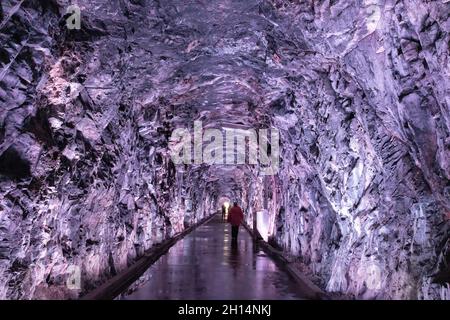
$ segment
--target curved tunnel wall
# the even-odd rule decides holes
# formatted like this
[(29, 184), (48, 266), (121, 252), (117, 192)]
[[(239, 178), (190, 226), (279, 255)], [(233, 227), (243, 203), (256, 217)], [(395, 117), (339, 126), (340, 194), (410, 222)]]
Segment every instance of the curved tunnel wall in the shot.
[[(271, 240), (297, 259), (300, 266), (324, 289), (361, 298), (448, 298), (448, 272), (449, 164), (448, 51), (449, 3), (405, 0), (401, 1), (215, 1), (194, 9), (183, 1), (77, 1), (83, 10), (82, 31), (66, 30), (62, 17), (69, 1), (45, 1), (27, 1), (16, 7), (14, 1), (1, 2), (2, 12), (13, 12), (11, 18), (3, 13), (1, 39), (8, 45), (1, 49), (1, 80), (0, 175), (1, 222), (0, 267), (0, 298), (76, 297), (81, 291), (67, 289), (64, 276), (73, 265), (81, 269), (82, 294), (124, 268), (144, 251), (216, 210), (219, 195), (241, 200), (249, 222), (258, 210), (269, 210)], [(220, 127), (234, 125), (252, 128), (274, 127), (280, 130), (281, 159), (279, 172), (273, 176), (263, 176), (252, 166), (220, 167), (201, 165), (173, 165), (167, 150), (171, 132), (178, 127), (192, 128), (194, 120), (202, 120), (205, 126)]]

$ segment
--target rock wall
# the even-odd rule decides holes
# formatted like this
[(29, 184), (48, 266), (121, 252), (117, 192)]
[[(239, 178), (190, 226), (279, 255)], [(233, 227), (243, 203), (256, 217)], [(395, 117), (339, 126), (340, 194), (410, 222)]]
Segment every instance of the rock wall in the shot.
[(450, 7), (445, 1), (276, 1), (282, 21), (289, 21), (288, 30), (302, 40), (303, 47), (297, 57), (289, 56), (285, 48), (279, 47), (277, 54), (286, 65), (298, 64), (286, 74), (285, 91), (275, 103), (280, 111), (272, 116), (274, 126), (281, 129), (283, 150), (281, 172), (274, 180), (263, 183), (268, 190), (248, 199), (250, 213), (262, 209), (264, 196), (269, 200), (268, 209), (271, 215), (271, 235), (276, 242), (299, 259), (308, 272), (329, 292), (337, 292), (360, 298), (411, 299), (449, 299), (449, 293), (449, 168), (449, 72), (448, 68)]
[[(0, 299), (17, 299), (76, 298), (126, 267), (153, 245), (171, 237), (185, 228), (214, 212), (216, 195), (213, 190), (203, 193), (208, 184), (198, 188), (198, 174), (176, 169), (167, 153), (169, 122), (170, 113), (142, 100), (145, 94), (133, 95), (133, 90), (140, 90), (139, 86), (129, 87), (126, 78), (133, 75), (126, 62), (127, 43), (122, 32), (123, 13), (116, 12), (108, 16), (85, 7), (82, 31), (67, 30), (63, 16), (69, 3), (50, 1), (24, 1), (9, 4), (2, 2), (3, 11), (10, 14), (1, 23), (2, 43), (8, 44), (1, 48), (0, 172)], [(76, 286), (67, 286), (66, 282), (78, 275), (79, 269), (81, 289), (76, 291)], [(104, 5), (105, 10), (119, 9)]]
[[(0, 38), (4, 44), (0, 50), (0, 298), (75, 298), (124, 268), (151, 246), (171, 236), (214, 211), (219, 196), (242, 200), (249, 223), (258, 211), (267, 209), (270, 240), (298, 260), (299, 266), (327, 291), (361, 298), (424, 299), (449, 299), (449, 288), (450, 136), (448, 47), (450, 6), (447, 0), (369, 0), (247, 1), (121, 0), (77, 0), (82, 12), (82, 30), (68, 30), (65, 23), (68, 0), (36, 1), (5, 0), (0, 5)], [(178, 127), (192, 128), (194, 120), (202, 120), (205, 127), (274, 128), (280, 129), (281, 161), (277, 175), (264, 176), (253, 166), (174, 165), (168, 153), (171, 132)], [(81, 291), (66, 287), (67, 277), (78, 267), (81, 273)]]

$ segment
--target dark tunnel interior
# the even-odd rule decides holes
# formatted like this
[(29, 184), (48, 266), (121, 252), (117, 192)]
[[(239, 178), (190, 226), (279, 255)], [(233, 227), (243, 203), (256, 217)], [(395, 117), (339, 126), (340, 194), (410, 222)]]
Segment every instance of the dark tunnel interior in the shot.
[[(316, 288), (329, 297), (352, 299), (450, 299), (450, 110), (449, 52), (450, 2), (441, 0), (191, 0), (48, 0), (2, 0), (0, 4), (0, 263), (0, 299), (80, 299), (130, 268), (157, 247), (184, 235), (134, 283), (122, 298), (170, 299), (188, 297), (194, 299), (305, 299), (284, 267), (255, 245), (248, 228), (264, 248), (271, 247)], [(222, 204), (237, 202), (245, 214), (237, 248), (229, 246), (231, 227), (219, 217)], [(66, 284), (76, 274), (77, 288)]]

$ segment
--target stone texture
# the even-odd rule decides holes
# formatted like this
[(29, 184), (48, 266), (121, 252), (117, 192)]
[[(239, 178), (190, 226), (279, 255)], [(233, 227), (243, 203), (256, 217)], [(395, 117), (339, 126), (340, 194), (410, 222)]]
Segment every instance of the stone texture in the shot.
[[(9, 45), (2, 48), (1, 117), (1, 163), (0, 298), (75, 298), (126, 267), (153, 245), (174, 235), (212, 212), (211, 203), (216, 196), (211, 188), (209, 194), (202, 194), (208, 184), (198, 187), (198, 174), (176, 170), (167, 155), (167, 148), (170, 110), (158, 110), (158, 105), (145, 100), (149, 97), (144, 92), (151, 84), (144, 81), (141, 86), (129, 87), (129, 78), (138, 76), (126, 62), (129, 44), (121, 28), (128, 25), (121, 8), (108, 8), (109, 1), (105, 1), (104, 10), (120, 10), (101, 21), (103, 12), (90, 11), (80, 32), (66, 30), (62, 19), (67, 3), (55, 2), (50, 6), (38, 1), (26, 1), (18, 7), (16, 12), (1, 30), (2, 41)], [(66, 282), (72, 266), (81, 268), (82, 291), (67, 289)], [(4, 6), (4, 11), (12, 12), (14, 6)], [(140, 59), (141, 67), (146, 63), (145, 56)], [(134, 95), (133, 90), (142, 90), (139, 95)], [(136, 30), (145, 28), (135, 25)], [(106, 31), (106, 24), (112, 29)]]
[[(63, 17), (69, 1), (5, 1), (0, 4), (0, 39), (3, 44), (0, 55), (0, 298), (75, 298), (127, 266), (151, 246), (171, 236), (215, 210), (220, 195), (242, 200), (248, 221), (265, 206), (269, 213), (271, 241), (291, 254), (315, 281), (326, 290), (360, 298), (425, 299), (449, 299), (450, 137), (448, 45), (450, 24), (450, 4), (446, 1), (393, 0), (275, 1), (184, 1), (78, 0), (82, 13), (82, 30), (67, 30)], [(192, 128), (194, 120), (202, 120), (205, 127), (263, 128), (273, 126), (281, 130), (281, 168), (276, 176), (263, 176), (252, 166), (173, 165), (168, 154), (169, 136), (176, 127)], [(71, 290), (64, 284), (71, 266), (81, 267), (82, 291)]]

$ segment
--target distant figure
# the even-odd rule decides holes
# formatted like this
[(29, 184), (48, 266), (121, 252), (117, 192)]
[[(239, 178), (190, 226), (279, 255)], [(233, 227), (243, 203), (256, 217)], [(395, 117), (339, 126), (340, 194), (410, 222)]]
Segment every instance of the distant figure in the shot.
[(224, 203), (222, 206), (222, 218), (225, 222), (226, 214), (226, 207)]
[(236, 243), (237, 239), (240, 223), (241, 224), (244, 218), (243, 212), (241, 208), (239, 207), (237, 202), (234, 202), (233, 207), (229, 210), (228, 215), (228, 222), (231, 224), (232, 228), (232, 241)]

